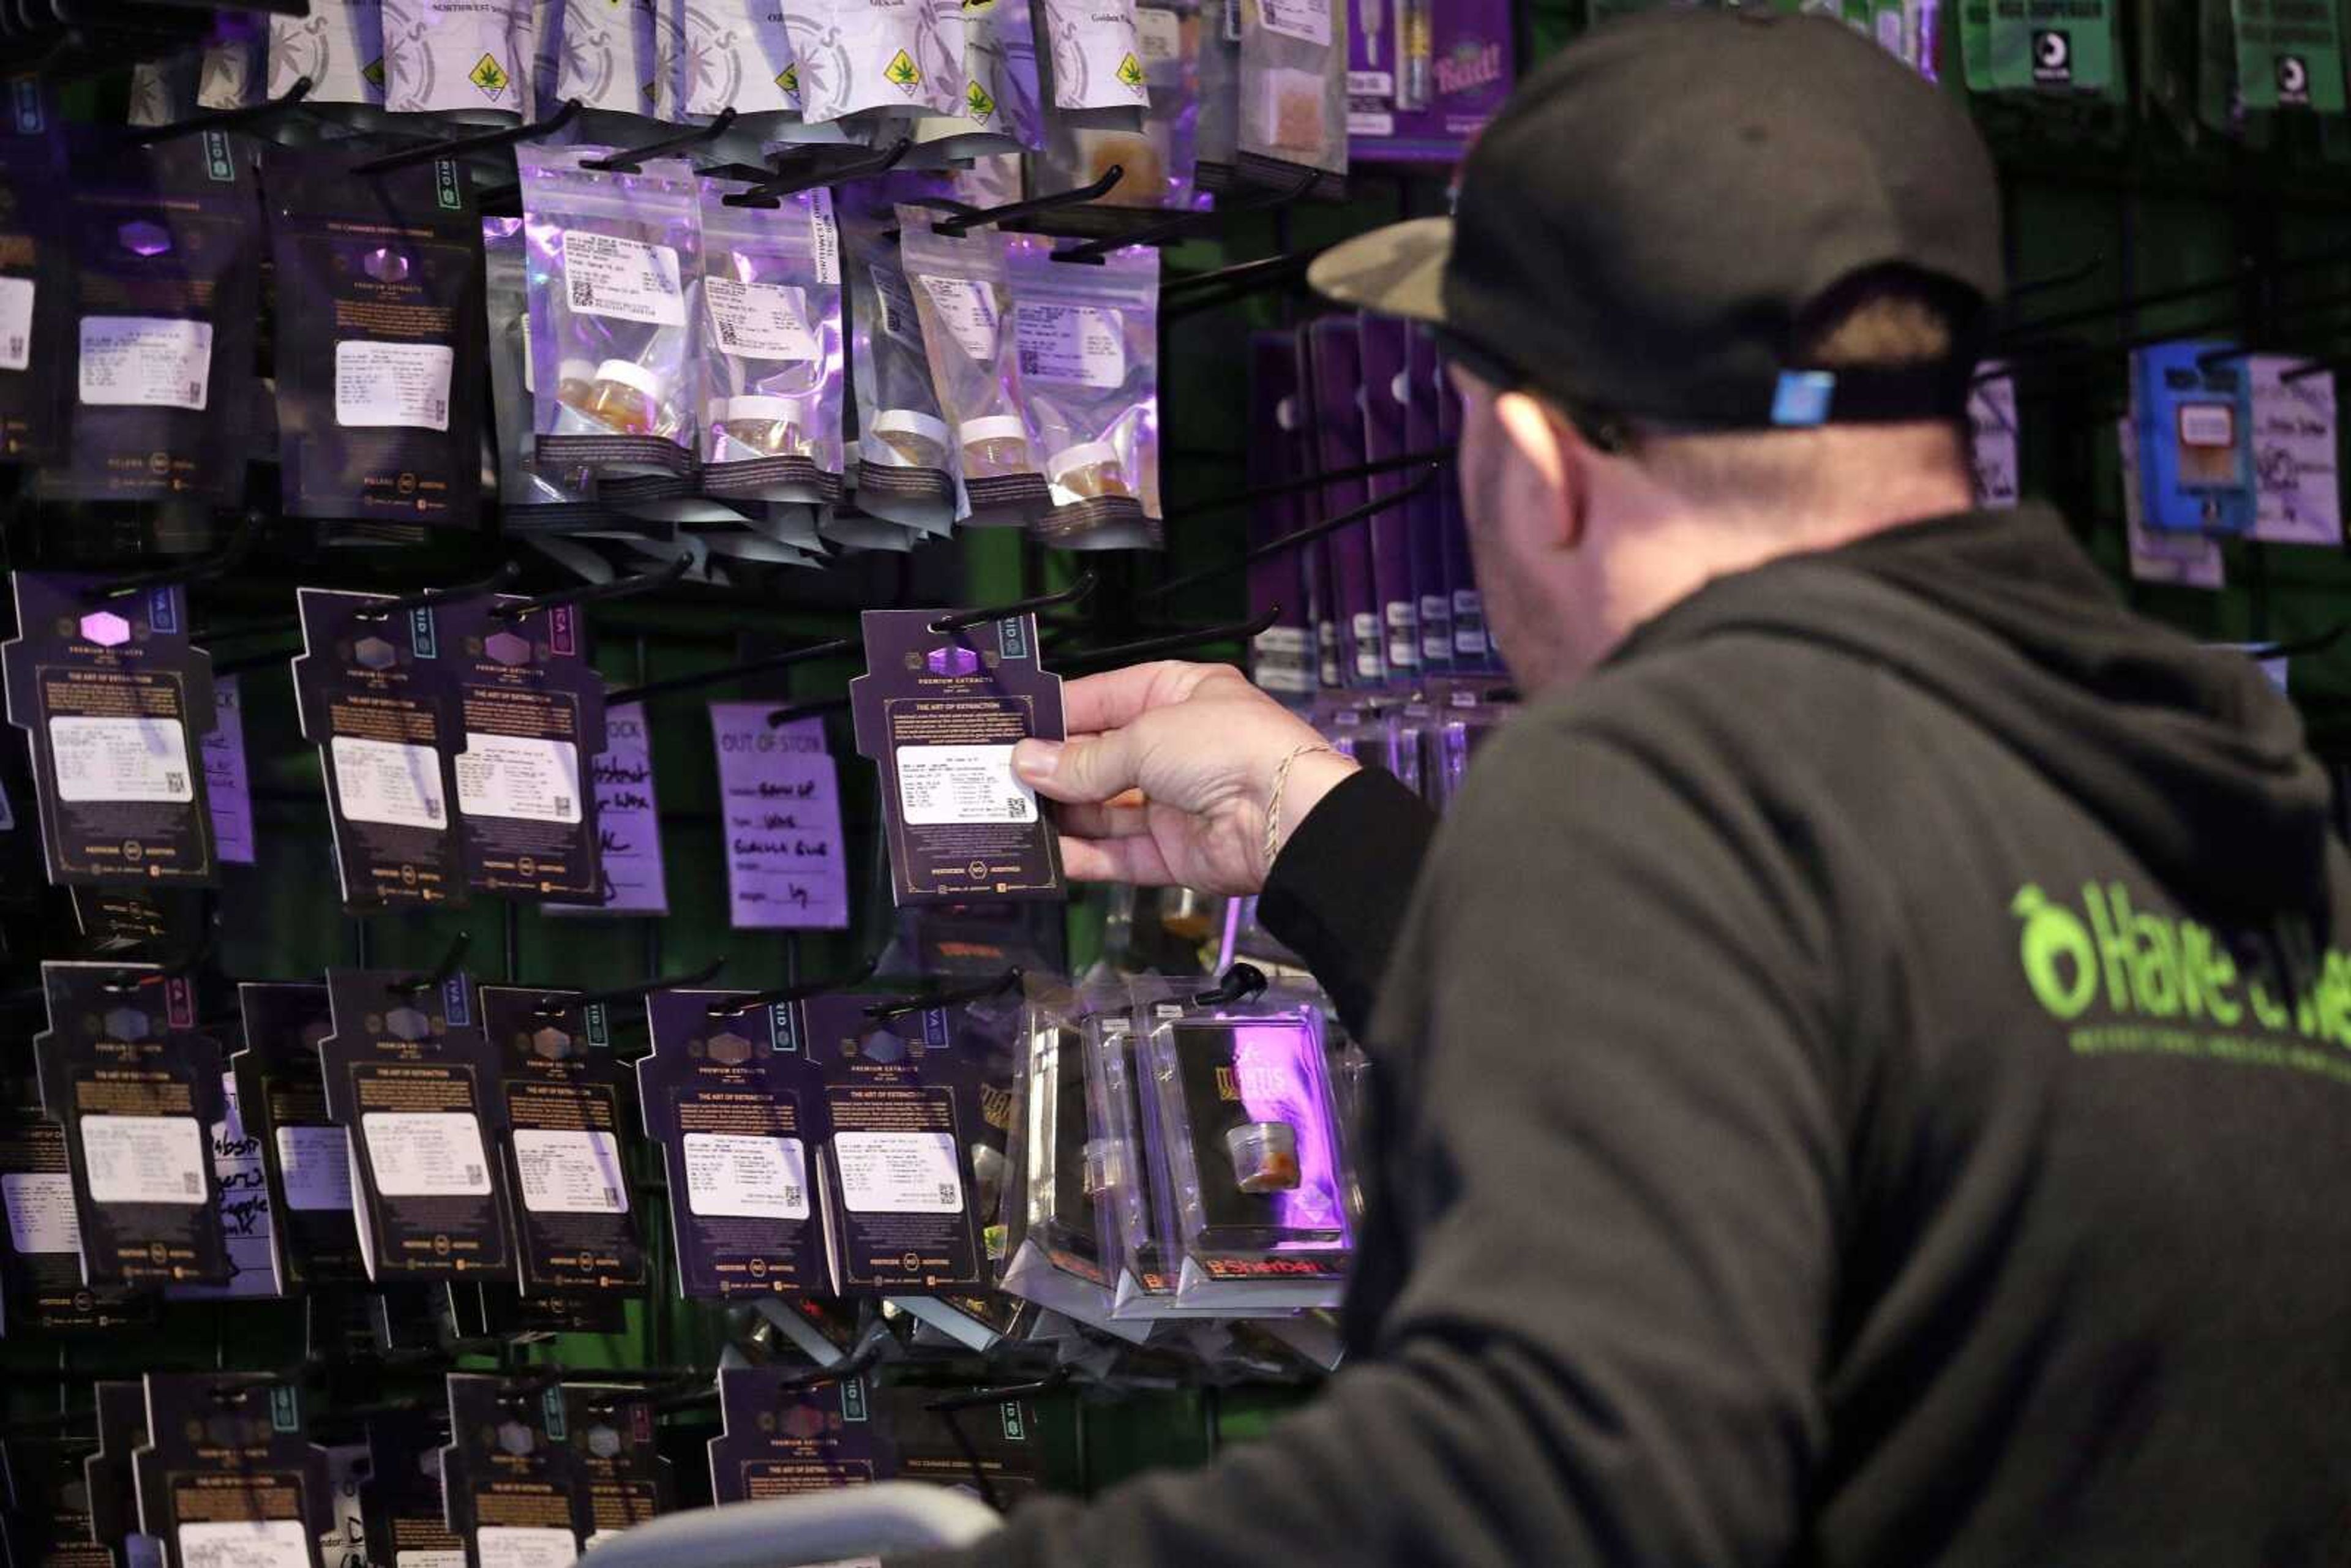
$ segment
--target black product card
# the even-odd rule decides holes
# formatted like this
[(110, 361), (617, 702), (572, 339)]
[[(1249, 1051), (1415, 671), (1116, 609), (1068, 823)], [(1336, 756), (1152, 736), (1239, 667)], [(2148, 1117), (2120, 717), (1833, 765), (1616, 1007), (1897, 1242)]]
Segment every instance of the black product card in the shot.
[(0, 122), (0, 464), (52, 463), (62, 454), (73, 350), (67, 298), (71, 278), (64, 250), (62, 176), (58, 164), (59, 141), (45, 132), (44, 116), (37, 111), (29, 130), (19, 114)]
[(462, 165), (442, 160), (370, 178), (353, 178), (349, 156), (339, 150), (270, 148), (262, 166), (270, 203), (277, 304), (276, 384), (284, 508), (287, 515), (471, 528), (478, 520), (485, 318), (481, 230)]
[(328, 1116), (319, 1045), (332, 1030), (325, 986), (249, 982), (239, 985), (238, 997), (246, 1048), (237, 1060), (240, 1103), (247, 1134), (260, 1140), (278, 1239), (290, 1281), (312, 1289), (360, 1287), (368, 1281), (355, 1225), (348, 1134)]
[(183, 591), (172, 586), (110, 598), (101, 577), (20, 571), (12, 575), (18, 636), (0, 650), (10, 721), (30, 735), (38, 817), (52, 883), (182, 888), (208, 885), (216, 880), (213, 828), (206, 805), (198, 740), (216, 724), (208, 654), (190, 644)]
[(972, 1157), (983, 1136), (977, 1070), (969, 1041), (955, 1039), (950, 1011), (837, 993), (803, 1002), (803, 1029), (811, 1056), (822, 1071), (831, 1130), (827, 1161), (842, 1285), (914, 1292), (969, 1292), (981, 1284), (986, 1270), (974, 1208), (977, 1188)]
[(367, 1420), (368, 1475), (360, 1487), (360, 1508), (365, 1532), (367, 1560), (371, 1568), (465, 1568), (465, 1543), (447, 1525), (440, 1465), (449, 1433), (445, 1412), (400, 1411), (371, 1414)]
[(193, 1031), (194, 1002), (185, 979), (164, 979), (158, 969), (76, 962), (41, 966), (50, 1029), (34, 1041), (43, 1105), (64, 1124), (86, 1284), (144, 1288), (177, 1283), (225, 1284), (230, 1270), (211, 1149), (210, 1128), (224, 1119), (223, 1057), (215, 1040)]
[(5, 1203), (6, 1228), (0, 1254), (0, 1332), (88, 1333), (149, 1326), (155, 1320), (157, 1297), (120, 1288), (93, 1291), (82, 1281), (78, 1228), (63, 1125), (33, 1109), (37, 1092), (28, 1082), (7, 1089), (7, 1104), (0, 1109), (0, 1203)]
[(689, 1299), (826, 1291), (833, 1288), (816, 1183), (817, 1152), (826, 1138), (823, 1080), (803, 1051), (791, 1005), (761, 1003), (750, 993), (663, 989), (647, 998), (653, 1051), (636, 1064), (645, 1132), (664, 1155), (681, 1293)]
[(867, 673), (850, 683), (858, 747), (879, 769), (894, 900), (899, 904), (992, 898), (1063, 898), (1057, 835), (1040, 815), (1034, 794), (1011, 770), (1011, 748), (1022, 737), (1064, 738), (1061, 681), (1039, 664), (1034, 615), (1004, 618), (943, 632), (929, 630), (944, 611), (867, 611), (862, 614)]
[(616, 1335), (629, 1333), (625, 1295), (611, 1291), (584, 1291), (524, 1295), (512, 1284), (492, 1282), (478, 1286), (451, 1282), (446, 1289), (458, 1338), (501, 1338), (518, 1343), (538, 1342), (564, 1333)]
[(539, 989), (485, 988), (479, 992), (485, 1031), (500, 1053), (507, 1186), (523, 1291), (531, 1295), (641, 1290), (646, 1281), (645, 1259), (637, 1232), (622, 1144), (622, 1068), (613, 1061), (606, 1010)]
[(5, 1510), (0, 1516), (0, 1550), (7, 1568), (116, 1568), (110, 1554), (92, 1536), (83, 1466), (87, 1443), (15, 1437), (0, 1446), (0, 1466), (5, 1466)]
[(589, 1385), (566, 1385), (564, 1390), (567, 1425), (574, 1468), (584, 1479), (590, 1517), (587, 1544), (591, 1547), (605, 1534), (624, 1530), (674, 1510), (674, 1500), (670, 1462), (661, 1457), (656, 1445), (653, 1403), (643, 1390)]
[(232, 507), (242, 499), (255, 394), (255, 335), (258, 316), (260, 217), (249, 142), (233, 134), (208, 131), (138, 148), (108, 128), (93, 128), (74, 152), (64, 206), (72, 266), (68, 305), (74, 347), (69, 450), (61, 465), (43, 470), (40, 489), (45, 499), (141, 502), (181, 499)]
[(960, 1391), (896, 1385), (879, 1391), (893, 1459), (892, 1479), (918, 1481), (956, 1489), (1007, 1511), (1042, 1489), (1042, 1446), (1039, 1438), (1037, 1411), (1029, 1401), (1014, 1398), (945, 1410), (929, 1407)]
[(266, 1134), (256, 1125), (260, 1082), (252, 1051), (245, 1044), (235, 1021), (225, 1019), (208, 1028), (225, 1050), (223, 1089), (224, 1119), (211, 1128), (211, 1155), (219, 1195), (219, 1218), (228, 1255), (229, 1278), (223, 1287), (175, 1285), (166, 1291), (173, 1300), (267, 1299), (286, 1296), (289, 1281), (285, 1266), (275, 1186), (266, 1154)]
[(143, 885), (119, 884), (101, 886), (78, 885), (68, 890), (77, 926), (94, 952), (110, 953), (142, 950), (185, 952), (202, 939), (204, 894), (199, 890), (168, 891)]
[(273, 1376), (227, 1373), (146, 1376), (148, 1443), (134, 1458), (141, 1529), (162, 1542), (164, 1568), (322, 1568), (319, 1543), (331, 1519), (323, 1453), (304, 1439), (297, 1386)]
[(441, 1458), (448, 1527), (465, 1542), (469, 1568), (564, 1568), (577, 1556), (588, 1522), (584, 1480), (572, 1458), (563, 1389), (554, 1382), (452, 1374), (447, 1379), (452, 1441)]
[(93, 1540), (104, 1548), (114, 1568), (141, 1568), (155, 1563), (160, 1556), (160, 1543), (140, 1531), (133, 1467), (135, 1451), (147, 1444), (146, 1391), (142, 1380), (99, 1381), (92, 1389), (98, 1447), (82, 1466), (89, 1531)]
[[(1003, 996), (985, 998), (959, 1008), (952, 1016), (951, 1032), (977, 1080), (971, 1096), (977, 1113), (967, 1148), (973, 1176), (967, 1204), (982, 1239), (984, 1281), (1001, 1279), (1009, 1252), (1004, 1212), (1019, 1053), (1026, 1050), (1025, 1009), (1008, 986)], [(926, 1324), (971, 1350), (984, 1352), (1018, 1329), (1024, 1304), (1021, 1298), (984, 1288), (967, 1291), (942, 1290), (931, 1294), (899, 1298), (899, 1304)]]
[(511, 1272), (513, 1266), (486, 1120), (501, 1113), (497, 1055), (476, 1025), (470, 980), (457, 973), (434, 988), (416, 990), (414, 978), (396, 971), (337, 969), (327, 977), (334, 1031), (319, 1047), (328, 1112), (350, 1134), (361, 1249), (371, 1279), (381, 1281), (465, 1280)]
[(320, 749), (344, 905), (354, 912), (465, 902), (460, 841), (454, 815), (456, 789), (452, 759), (461, 743), (453, 678), (444, 659), (438, 609), (385, 610), (390, 599), (306, 588), (297, 591), (306, 651), (292, 666), (303, 736)]
[(583, 787), (588, 765), (605, 747), (602, 682), (589, 662), (583, 619), (571, 605), (513, 614), (525, 600), (483, 597), (458, 601), (440, 612), (440, 647), (455, 697), (456, 747), (454, 767), (466, 880), (473, 891), (524, 897), (580, 900), (600, 897), (602, 888), (593, 789)]
[(810, 1389), (790, 1385), (804, 1375), (773, 1367), (729, 1367), (721, 1368), (718, 1378), (724, 1433), (708, 1445), (714, 1502), (720, 1504), (803, 1494), (871, 1483), (887, 1475), (887, 1449), (873, 1416), (872, 1385), (859, 1376)]
[(1093, 1287), (1107, 1287), (1096, 1221), (1095, 1198), (1101, 1184), (1098, 1161), (1091, 1163), (1084, 1036), (1077, 1028), (1045, 1020), (1033, 1034), (1020, 1153), (1026, 1162), (1024, 1200), (1014, 1218), (1019, 1233), (1009, 1238), (1016, 1270), (1029, 1265), (1019, 1256), (1022, 1249), (1034, 1249), (1048, 1266)]

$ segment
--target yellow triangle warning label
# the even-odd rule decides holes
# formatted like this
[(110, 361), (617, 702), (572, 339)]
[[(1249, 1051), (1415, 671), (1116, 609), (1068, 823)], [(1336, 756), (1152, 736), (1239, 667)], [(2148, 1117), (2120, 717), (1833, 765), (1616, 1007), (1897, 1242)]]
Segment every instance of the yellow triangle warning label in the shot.
[(382, 58), (380, 57), (361, 68), (360, 74), (369, 83), (379, 88), (383, 87), (386, 78), (385, 67)]
[(468, 78), (488, 97), (494, 99), (500, 96), (509, 84), (509, 76), (492, 54), (486, 53), (468, 74)]
[(1130, 52), (1123, 57), (1115, 72), (1117, 79), (1125, 86), (1134, 89), (1142, 89), (1145, 84), (1145, 74), (1135, 55)]
[(969, 118), (976, 121), (985, 121), (995, 112), (996, 102), (981, 82), (975, 78), (968, 83), (965, 98)]
[(902, 88), (910, 89), (921, 81), (922, 76), (918, 67), (906, 50), (901, 47), (884, 68), (885, 78)]
[(786, 67), (774, 79), (777, 86), (787, 94), (798, 94), (800, 90), (796, 62)]

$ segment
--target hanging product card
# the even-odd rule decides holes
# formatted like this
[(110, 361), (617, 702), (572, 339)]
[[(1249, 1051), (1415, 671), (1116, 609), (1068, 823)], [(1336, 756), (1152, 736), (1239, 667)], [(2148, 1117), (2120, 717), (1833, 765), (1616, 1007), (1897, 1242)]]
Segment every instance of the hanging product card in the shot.
[[(981, 1235), (981, 1284), (974, 1288), (942, 1287), (891, 1296), (888, 1301), (920, 1321), (925, 1331), (977, 1354), (986, 1354), (1004, 1340), (1018, 1337), (1028, 1309), (1022, 1299), (997, 1288), (1008, 1253), (1006, 1190), (1011, 1184), (1010, 1147), (1016, 1103), (1015, 1082), (1029, 1042), (1019, 975), (1008, 971), (972, 991), (959, 993), (946, 1011), (943, 1032), (954, 1040), (960, 1081), (954, 1090), (967, 1131), (961, 1145), (971, 1172), (963, 1207)], [(904, 1033), (912, 1028), (913, 1014), (901, 1014), (874, 1020)], [(920, 1060), (935, 1065), (940, 1058), (927, 1052)]]
[[(1439, 496), (1439, 532), (1446, 554), (1446, 572), (1452, 598), (1452, 617), (1456, 673), (1499, 672), (1499, 658), (1489, 636), (1468, 545), (1458, 475), (1449, 470), (1441, 475), (1435, 488)], [(1440, 361), (1435, 371), (1437, 446), (1456, 448), (1460, 437), (1461, 399)]]
[(827, 749), (820, 718), (771, 726), (772, 703), (711, 703), (710, 707), (727, 857), (731, 925), (737, 929), (846, 927), (848, 904), (836, 763)]
[(360, 1490), (360, 1510), (366, 1531), (366, 1563), (375, 1568), (466, 1568), (465, 1542), (450, 1530), (445, 1518), (441, 1468), (442, 1451), (449, 1434), (444, 1412), (402, 1410), (371, 1414), (367, 1420), (369, 1470)]
[(1461, 158), (1506, 99), (1514, 81), (1512, 7), (1504, 0), (1362, 0), (1350, 7), (1347, 129), (1351, 159), (1369, 162), (1419, 162), (1450, 166)]
[(146, 1376), (148, 1444), (134, 1456), (141, 1528), (163, 1542), (165, 1568), (321, 1568), (319, 1541), (329, 1520), (323, 1454), (303, 1438), (297, 1385), (271, 1375), (216, 1372), (167, 1376), (152, 1373)]
[(441, 611), (423, 607), (393, 613), (383, 597), (306, 588), (297, 590), (306, 652), (292, 665), (303, 736), (320, 748), (343, 903), (351, 911), (464, 902), (465, 890), (453, 809), (457, 791), (451, 759), (462, 744), (452, 680), (442, 659)]
[(831, 1283), (816, 1179), (816, 1154), (826, 1135), (821, 1079), (802, 1051), (791, 1005), (761, 1003), (747, 993), (663, 989), (646, 1001), (653, 1050), (636, 1064), (645, 1134), (661, 1148), (666, 1175), (680, 1292), (689, 1299), (830, 1291)]
[(956, 0), (781, 0), (787, 29), (806, 41), (795, 47), (804, 120), (820, 123), (868, 110), (897, 115), (957, 113), (962, 108), (964, 25)]
[(200, 760), (216, 859), (223, 863), (252, 864), (255, 860), (253, 816), (242, 716), (240, 677), (232, 674), (213, 679), (214, 714), (212, 727), (199, 737)]
[(332, 1030), (325, 986), (247, 982), (237, 988), (246, 1049), (239, 1058), (240, 1105), (248, 1132), (259, 1140), (286, 1270), (291, 1281), (314, 1289), (362, 1285), (368, 1278), (357, 1239), (348, 1135), (328, 1116), (318, 1047)]
[[(1366, 395), (1358, 322), (1352, 317), (1334, 316), (1317, 320), (1305, 329), (1305, 377), (1318, 469), (1326, 472), (1359, 468), (1366, 462), (1364, 404)], [(1375, 689), (1386, 683), (1385, 640), (1375, 589), (1369, 529), (1353, 528), (1340, 530), (1327, 543), (1337, 599), (1337, 627), (1343, 684), (1353, 689)], [(1366, 482), (1357, 479), (1323, 485), (1318, 491), (1325, 517), (1359, 507), (1370, 499)]]
[(9, 1094), (7, 1107), (0, 1110), (0, 1207), (5, 1207), (6, 1228), (0, 1259), (0, 1328), (12, 1334), (26, 1331), (75, 1333), (143, 1326), (153, 1322), (155, 1298), (121, 1289), (94, 1290), (82, 1284), (79, 1233), (63, 1125), (32, 1109), (36, 1092), (28, 1082)]
[(840, 1201), (834, 1213), (842, 1286), (920, 1291), (970, 1291), (986, 1277), (973, 1207), (976, 1192), (971, 1149), (979, 1135), (978, 1090), (967, 1047), (953, 1039), (948, 1011), (877, 1004), (870, 998), (832, 993), (802, 1003), (808, 1049), (823, 1073), (831, 1131), (828, 1170)]
[(850, 684), (858, 748), (879, 770), (894, 900), (899, 904), (984, 897), (1062, 898), (1058, 836), (1040, 815), (1033, 792), (1011, 770), (1011, 748), (1020, 738), (1064, 739), (1061, 678), (1040, 669), (1033, 614), (1005, 618), (940, 632), (929, 629), (943, 612), (868, 611), (862, 615), (867, 673)]
[(34, 1041), (43, 1104), (48, 1115), (64, 1123), (85, 1281), (93, 1286), (155, 1286), (181, 1282), (226, 1283), (228, 1264), (207, 1133), (221, 1119), (223, 1059), (215, 1041), (193, 1031), (194, 1006), (188, 981), (164, 978), (154, 967), (83, 963), (43, 963), (42, 985), (50, 1027)]
[(71, 313), (67, 308), (71, 284), (66, 250), (58, 141), (47, 132), (48, 110), (38, 85), (19, 78), (15, 113), (0, 125), (0, 464), (51, 463), (60, 455), (68, 414)]
[(2325, 0), (2232, 0), (2238, 84), (2245, 110), (2303, 110), (2340, 116), (2345, 111), (2345, 66), (2337, 7)]
[(586, 1485), (589, 1517), (588, 1546), (594, 1546), (600, 1539), (671, 1511), (675, 1504), (670, 1462), (661, 1456), (656, 1447), (653, 1400), (643, 1390), (575, 1384), (563, 1385), (572, 1463)]
[(713, 1499), (717, 1505), (817, 1492), (874, 1482), (885, 1474), (886, 1450), (871, 1409), (873, 1389), (861, 1375), (812, 1388), (794, 1387), (806, 1375), (778, 1367), (729, 1365), (720, 1368), (718, 1381), (724, 1432), (708, 1445)]
[(589, 662), (584, 621), (572, 605), (522, 611), (523, 600), (481, 597), (460, 601), (439, 613), (444, 679), (455, 686), (461, 741), (453, 767), (467, 880), (472, 891), (525, 897), (590, 897), (601, 889), (597, 826), (582, 769), (604, 747), (603, 683)]
[(1043, 1444), (1039, 1435), (1037, 1406), (1025, 1399), (1000, 1399), (958, 1412), (952, 1419), (932, 1406), (955, 1391), (901, 1384), (879, 1391), (879, 1400), (889, 1437), (891, 1479), (923, 1482), (980, 1498), (974, 1473), (984, 1475), (995, 1506), (1007, 1511), (1043, 1490)]
[(486, 1121), (502, 1109), (496, 1053), (475, 1023), (470, 982), (459, 972), (434, 988), (398, 971), (331, 969), (327, 979), (334, 1032), (319, 1045), (328, 1113), (349, 1133), (360, 1245), (370, 1278), (379, 1281), (476, 1278), (485, 1273), (511, 1275), (512, 1264)]
[[(1419, 675), (1421, 643), (1408, 507), (1397, 503), (1374, 514), (1364, 533), (1368, 534), (1374, 603), (1383, 643), (1383, 664), (1391, 681), (1407, 683)], [(1364, 460), (1370, 463), (1391, 462), (1406, 455), (1406, 405), (1408, 399), (1409, 322), (1367, 312), (1359, 317), (1361, 402)], [(1376, 500), (1402, 492), (1416, 476), (1405, 471), (1371, 476), (1367, 482), (1368, 498)]]
[(732, 182), (705, 180), (699, 182), (704, 279), (703, 351), (705, 404), (703, 487), (710, 496), (828, 505), (841, 499), (842, 371), (841, 243), (829, 189), (743, 204), (726, 200), (750, 188)]
[(290, 516), (471, 528), (478, 518), (484, 306), (482, 235), (464, 167), (446, 159), (369, 178), (353, 178), (348, 153), (321, 149), (273, 149), (266, 162), (278, 300), (277, 398), (284, 510)]
[(212, 1163), (219, 1194), (219, 1218), (228, 1254), (229, 1277), (225, 1286), (177, 1285), (167, 1288), (167, 1295), (175, 1300), (273, 1298), (286, 1295), (288, 1280), (283, 1261), (274, 1191), (265, 1155), (266, 1135), (260, 1124), (260, 1082), (256, 1054), (249, 1047), (233, 1051), (225, 1062), (223, 1080), (223, 1119), (210, 1129)]
[(1974, 499), (1980, 508), (1998, 508), (2016, 506), (2019, 497), (2019, 423), (2015, 382), (2001, 365), (1980, 365), (1969, 389), (1968, 402)]
[(502, 527), (507, 534), (568, 531), (611, 520), (601, 507), (589, 498), (585, 471), (540, 470), (537, 458), (532, 357), (523, 223), (519, 217), (489, 217), (482, 221), (487, 357), (490, 378), (492, 436), (497, 461), (496, 491)]
[(543, 990), (485, 987), (480, 995), (485, 1031), (502, 1054), (505, 1139), (502, 1146), (523, 1291), (533, 1295), (566, 1291), (641, 1290), (645, 1282), (645, 1260), (636, 1230), (621, 1136), (621, 1069), (612, 1058), (606, 1011), (601, 1005), (584, 1009), (565, 995)]
[(210, 886), (216, 875), (213, 827), (205, 803), (196, 737), (214, 717), (209, 654), (189, 643), (183, 591), (174, 586), (110, 597), (101, 578), (21, 571), (12, 574), (18, 636), (0, 649), (10, 721), (29, 732), (45, 853), (52, 883)]
[(297, 79), (307, 77), (313, 85), (303, 101), (311, 106), (352, 105), (380, 108), (385, 103), (381, 0), (309, 0), (308, 14), (303, 16), (272, 16), (269, 20), (266, 94), (274, 99), (290, 92)]
[(577, 1557), (587, 1521), (581, 1478), (571, 1458), (561, 1385), (545, 1377), (516, 1379), (452, 1374), (446, 1378), (452, 1442), (441, 1456), (448, 1527), (466, 1543), (466, 1568), (564, 1568)]
[(2159, 532), (2246, 533), (2255, 518), (2250, 382), (2242, 357), (2224, 342), (2179, 341), (2141, 349), (2133, 357), (2132, 399), (2136, 412), (2145, 513), (2148, 528)]
[(2157, 533), (2146, 526), (2137, 422), (2127, 417), (2116, 422), (2129, 569), (2133, 580), (2181, 586), (2217, 591), (2224, 587), (2225, 566), (2219, 539), (2200, 533)]
[(0, 1515), (0, 1556), (10, 1568), (114, 1568), (112, 1557), (92, 1536), (82, 1458), (86, 1443), (50, 1437), (14, 1437), (0, 1444), (0, 1500), (5, 1500), (5, 1515)]
[(600, 903), (570, 904), (550, 900), (544, 911), (558, 915), (655, 915), (668, 914), (664, 858), (648, 732), (643, 706), (631, 704), (606, 710), (605, 748), (592, 758), (590, 768), (600, 852), (601, 898)]
[(99, 1381), (91, 1388), (97, 1449), (82, 1465), (90, 1534), (114, 1568), (160, 1568), (163, 1556), (162, 1542), (140, 1528), (134, 1466), (136, 1451), (148, 1444), (146, 1386), (141, 1379)]
[(2245, 362), (2250, 375), (2257, 511), (2251, 537), (2269, 542), (2335, 547), (2342, 543), (2335, 380), (2331, 371), (2305, 371), (2297, 356), (2252, 355)]

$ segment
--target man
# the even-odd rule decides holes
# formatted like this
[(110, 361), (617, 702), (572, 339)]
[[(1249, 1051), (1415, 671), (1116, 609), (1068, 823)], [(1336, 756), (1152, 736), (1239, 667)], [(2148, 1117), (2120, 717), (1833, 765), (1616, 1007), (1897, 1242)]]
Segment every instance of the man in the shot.
[(1834, 23), (1681, 14), (1603, 27), (1531, 76), (1467, 163), (1456, 215), (1343, 246), (1315, 275), (1341, 300), (1436, 319), (1468, 404), (1459, 468), (1489, 619), (1529, 704), (1482, 755), (1441, 834), (1393, 779), (1355, 769), (1230, 671), (1165, 664), (1072, 684), (1067, 745), (1023, 744), (1018, 765), (1060, 807), (1071, 873), (1264, 893), (1263, 915), (1321, 974), (1377, 1061), (1365, 1232), (1348, 1307), (1353, 1359), (1311, 1407), (1201, 1471), (1144, 1478), (1086, 1507), (1037, 1504), (967, 1561), (1080, 1568), (1266, 1568), (1266, 1564), (2351, 1563), (2351, 964), (2331, 935), (2351, 877), (2294, 715), (2247, 664), (2132, 619), (2045, 509), (1973, 514), (1959, 424), (1976, 317), (2001, 286), (1994, 174), (1959, 109)]

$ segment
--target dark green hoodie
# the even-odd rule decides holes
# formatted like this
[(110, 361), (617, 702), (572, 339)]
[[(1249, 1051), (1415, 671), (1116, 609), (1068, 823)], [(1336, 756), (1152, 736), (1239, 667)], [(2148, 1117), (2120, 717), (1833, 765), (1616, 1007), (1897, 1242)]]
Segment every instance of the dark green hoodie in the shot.
[(1267, 1564), (2100, 1564), (2351, 1563), (2351, 962), (2346, 859), (2292, 710), (2240, 656), (2200, 649), (2125, 612), (2053, 515), (2034, 508), (1928, 522), (1718, 580), (1646, 626), (1593, 677), (1532, 707), (1488, 747), (1428, 855), (1392, 953), (1376, 889), (1398, 904), (1411, 868), (1384, 862), (1381, 846), (1417, 841), (1403, 792), (1369, 775), (1329, 796), (1286, 848), (1264, 908), (1345, 1000), (1379, 985), (1372, 1208), (1349, 1310), (1355, 1356), (1314, 1407), (1206, 1470), (1139, 1481), (1091, 1508), (1037, 1506), (973, 1561), (1094, 1568), (1267, 1568)]

